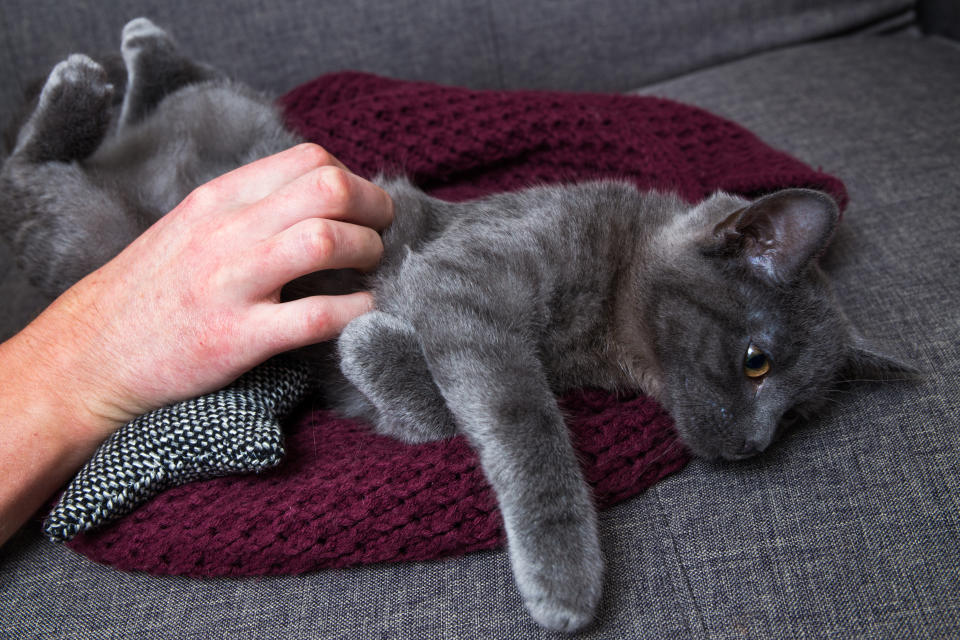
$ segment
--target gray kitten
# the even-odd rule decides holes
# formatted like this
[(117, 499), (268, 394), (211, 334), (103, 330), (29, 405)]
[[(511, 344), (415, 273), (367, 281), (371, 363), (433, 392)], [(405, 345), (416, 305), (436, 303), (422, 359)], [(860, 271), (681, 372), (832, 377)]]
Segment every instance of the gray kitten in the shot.
[[(694, 206), (670, 194), (639, 191), (631, 184), (609, 181), (532, 188), (454, 205), (428, 196), (404, 179), (380, 180), (396, 202), (396, 221), (384, 233), (385, 254), (378, 271), (363, 281), (355, 273), (347, 287), (372, 287), (378, 309), (351, 322), (337, 343), (342, 378), (333, 376), (326, 387), (333, 403), (347, 414), (367, 418), (377, 430), (412, 443), (466, 434), (500, 502), (516, 582), (528, 610), (543, 626), (569, 632), (589, 624), (600, 597), (603, 567), (594, 507), (555, 398), (563, 390), (588, 386), (616, 391), (641, 390), (659, 400), (671, 413), (684, 443), (698, 456), (738, 460), (764, 451), (786, 424), (817, 409), (834, 385), (846, 376), (882, 377), (904, 367), (866, 347), (845, 319), (815, 263), (838, 223), (837, 205), (825, 194), (799, 189), (780, 191), (752, 202), (722, 192)], [(124, 27), (122, 47), (127, 89), (117, 98), (104, 69), (86, 56), (74, 55), (54, 68), (0, 175), (4, 231), (16, 248), (22, 265), (41, 289), (54, 296), (112, 256), (200, 184), (235, 167), (295, 144), (271, 101), (182, 56), (165, 33), (143, 18)], [(288, 295), (344, 290), (342, 275), (317, 274), (288, 286)]]

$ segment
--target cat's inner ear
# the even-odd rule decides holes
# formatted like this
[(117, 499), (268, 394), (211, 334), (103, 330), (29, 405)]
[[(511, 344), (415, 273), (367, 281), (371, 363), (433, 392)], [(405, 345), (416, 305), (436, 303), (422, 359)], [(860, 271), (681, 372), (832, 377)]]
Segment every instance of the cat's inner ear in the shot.
[(792, 282), (827, 246), (839, 217), (838, 207), (830, 197), (820, 192), (804, 189), (786, 189), (763, 197), (729, 215), (713, 229), (714, 236), (722, 243), (721, 252), (746, 261), (765, 276), (780, 282)]

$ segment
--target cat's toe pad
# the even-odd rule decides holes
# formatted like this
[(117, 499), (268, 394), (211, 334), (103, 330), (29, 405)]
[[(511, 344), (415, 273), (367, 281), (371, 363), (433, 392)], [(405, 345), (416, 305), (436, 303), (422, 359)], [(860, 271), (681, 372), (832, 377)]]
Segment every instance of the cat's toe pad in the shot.
[(113, 89), (102, 66), (84, 54), (72, 54), (65, 60), (57, 64), (51, 71), (40, 95), (39, 102), (40, 107), (44, 108), (62, 101), (67, 101), (74, 104), (81, 101), (75, 96), (79, 93), (105, 99), (112, 94)]
[(148, 48), (167, 45), (170, 41), (170, 36), (165, 31), (146, 18), (134, 18), (123, 27), (121, 49), (124, 59), (129, 62), (132, 58), (137, 56), (141, 50)]
[(131, 20), (122, 28), (122, 39), (124, 43), (131, 42), (138, 38), (151, 37), (168, 37), (167, 33), (146, 17), (139, 17)]

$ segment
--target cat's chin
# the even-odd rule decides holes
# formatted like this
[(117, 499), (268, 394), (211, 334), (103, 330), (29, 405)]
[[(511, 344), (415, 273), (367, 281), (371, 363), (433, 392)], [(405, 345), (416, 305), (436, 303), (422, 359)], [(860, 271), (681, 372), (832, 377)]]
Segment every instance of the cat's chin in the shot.
[(717, 443), (706, 441), (701, 437), (690, 437), (680, 425), (675, 426), (682, 442), (691, 454), (698, 458), (713, 462), (736, 462), (746, 460), (760, 454), (764, 450), (749, 446), (732, 447), (727, 443)]
[(761, 452), (720, 452), (713, 460), (717, 460), (733, 462), (737, 462), (749, 459), (757, 456)]

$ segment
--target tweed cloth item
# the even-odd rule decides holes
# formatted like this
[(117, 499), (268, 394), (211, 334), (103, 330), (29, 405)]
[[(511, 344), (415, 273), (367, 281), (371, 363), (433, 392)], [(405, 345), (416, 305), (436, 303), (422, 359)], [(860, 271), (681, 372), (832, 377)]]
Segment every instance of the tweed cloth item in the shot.
[(284, 456), (283, 438), (278, 419), (289, 412), (308, 390), (309, 368), (301, 364), (272, 361), (255, 368), (223, 390), (162, 408), (136, 418), (109, 437), (68, 486), (44, 523), (44, 532), (52, 541), (66, 541), (78, 534), (128, 513), (146, 500), (167, 488), (197, 480), (237, 473), (258, 472), (277, 465)]
[[(403, 171), (433, 195), (456, 201), (543, 182), (561, 182), (603, 177), (627, 178), (643, 188), (672, 189), (693, 202), (721, 189), (750, 196), (791, 186), (825, 189), (844, 207), (847, 197), (841, 182), (767, 146), (740, 126), (693, 107), (655, 98), (547, 92), (475, 91), (391, 80), (365, 74), (343, 73), (325, 76), (296, 89), (280, 100), (291, 126), (330, 151), (362, 176)], [(316, 407), (303, 411), (287, 425), (287, 459), (281, 466), (256, 476), (223, 477), (169, 489), (123, 519), (74, 539), (69, 546), (93, 559), (125, 569), (196, 576), (284, 574), (363, 563), (434, 558), (502, 545), (504, 538), (496, 503), (464, 438), (414, 446), (402, 444)], [(677, 441), (668, 418), (654, 401), (642, 396), (624, 399), (593, 390), (569, 394), (562, 402), (584, 470), (602, 508), (635, 494), (687, 463), (688, 455)]]

